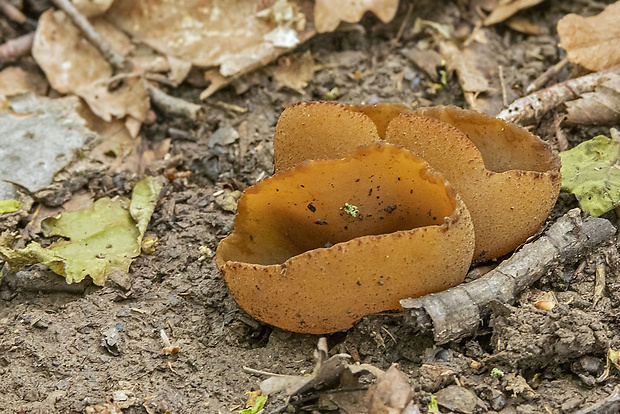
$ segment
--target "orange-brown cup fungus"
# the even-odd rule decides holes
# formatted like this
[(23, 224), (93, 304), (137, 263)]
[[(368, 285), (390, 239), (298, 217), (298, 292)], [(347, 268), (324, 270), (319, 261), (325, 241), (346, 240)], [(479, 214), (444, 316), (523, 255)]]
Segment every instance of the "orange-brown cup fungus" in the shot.
[(474, 248), (473, 226), (469, 213), (457, 193), (423, 160), (406, 150), (389, 144), (374, 144), (357, 149), (345, 159), (308, 162), (266, 179), (245, 190), (240, 200), (232, 234), (219, 243), (216, 260), (236, 301), (253, 317), (275, 326), (296, 332), (320, 334), (346, 329), (364, 315), (399, 308), (399, 299), (419, 296), (449, 288), (462, 282), (471, 262)]
[[(523, 128), (486, 115), (452, 106), (423, 108), (413, 111), (402, 105), (382, 104), (367, 106), (344, 105), (322, 102), (296, 104), (286, 109), (278, 122), (274, 139), (274, 158), (276, 172), (284, 171), (308, 159), (329, 159), (346, 157), (356, 147), (355, 136), (363, 136), (360, 145), (368, 143), (369, 138), (376, 141), (384, 140), (408, 149), (425, 160), (435, 169), (443, 174), (459, 193), (471, 214), (476, 234), (474, 260), (479, 262), (499, 257), (515, 249), (537, 231), (552, 209), (560, 189), (560, 161), (549, 145)], [(355, 135), (363, 122), (365, 135)], [(362, 119), (352, 133), (347, 129), (350, 124), (357, 124)], [(376, 125), (373, 131), (368, 131), (368, 121)], [(345, 140), (339, 140), (339, 135), (345, 135)]]

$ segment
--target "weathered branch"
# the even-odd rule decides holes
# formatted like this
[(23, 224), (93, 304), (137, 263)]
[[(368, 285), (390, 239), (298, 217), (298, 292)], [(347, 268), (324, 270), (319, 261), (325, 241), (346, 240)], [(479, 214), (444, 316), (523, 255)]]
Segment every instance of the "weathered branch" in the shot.
[(475, 334), (482, 322), (483, 317), (489, 314), (489, 303), (496, 301), (503, 303), (513, 303), (517, 295), (536, 281), (550, 270), (561, 264), (569, 262), (593, 248), (608, 240), (616, 233), (616, 229), (608, 220), (600, 218), (591, 218), (582, 219), (580, 209), (573, 209), (559, 219), (537, 240), (525, 245), (510, 258), (479, 279), (469, 283), (465, 283), (445, 291), (414, 299), (401, 299), (401, 304), (405, 310), (405, 323), (412, 325), (420, 330), (433, 330), (435, 342), (441, 344)]
[(548, 111), (564, 103), (578, 98), (585, 93), (594, 91), (596, 87), (609, 80), (612, 73), (620, 73), (620, 69), (616, 68), (615, 71), (603, 71), (594, 73), (562, 82), (545, 89), (540, 90), (524, 97), (516, 100), (505, 109), (498, 114), (497, 117), (504, 120), (521, 124), (532, 124), (536, 122)]
[(179, 98), (174, 97), (165, 93), (160, 89), (146, 82), (147, 89), (154, 105), (161, 109), (163, 111), (171, 115), (177, 115), (182, 116), (192, 121), (196, 121), (203, 111), (203, 107)]

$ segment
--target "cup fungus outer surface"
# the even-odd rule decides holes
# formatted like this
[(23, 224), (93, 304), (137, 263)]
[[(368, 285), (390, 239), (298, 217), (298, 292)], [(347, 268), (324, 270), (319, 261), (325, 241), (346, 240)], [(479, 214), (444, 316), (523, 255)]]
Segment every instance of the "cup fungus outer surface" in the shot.
[(421, 159), (410, 152), (387, 144), (375, 144), (359, 149), (345, 159), (309, 162), (264, 180), (245, 190), (240, 200), (233, 233), (218, 244), (216, 262), (238, 304), (257, 319), (281, 328), (302, 333), (322, 334), (347, 329), (364, 315), (399, 308), (399, 300), (445, 290), (462, 282), (471, 262), (473, 253), (473, 227), (467, 208), (453, 189)]
[[(294, 151), (297, 162), (316, 158), (316, 148), (321, 146), (322, 137), (338, 138), (328, 131), (333, 123), (329, 117), (341, 117), (329, 109), (338, 106), (338, 114), (347, 110), (358, 115), (366, 115), (376, 127), (376, 133), (368, 131), (359, 145), (365, 144), (370, 140), (383, 140), (406, 148), (427, 161), (435, 170), (440, 171), (459, 193), (471, 214), (476, 231), (476, 246), (474, 261), (481, 262), (499, 257), (513, 250), (538, 231), (552, 209), (560, 190), (560, 162), (547, 143), (523, 128), (487, 115), (451, 106), (440, 106), (423, 108), (413, 111), (400, 104), (377, 104), (368, 106), (342, 105), (332, 103), (313, 102), (305, 104), (304, 109), (321, 114), (321, 122), (306, 122), (303, 129), (313, 131), (308, 140), (297, 134), (301, 129), (288, 130), (288, 125), (279, 121), (274, 141), (275, 165), (276, 171), (283, 171), (297, 164), (280, 165), (278, 160), (288, 157), (280, 151)], [(295, 106), (288, 108), (287, 121), (300, 119), (300, 107)], [(345, 157), (347, 153), (346, 148), (338, 148), (331, 157), (326, 153), (319, 154), (321, 159)], [(356, 149), (355, 134), (347, 137), (349, 151)], [(294, 146), (299, 141), (304, 141), (304, 146)]]
[(502, 256), (512, 251), (537, 232), (548, 216), (557, 199), (561, 186), (559, 157), (553, 153), (550, 145), (523, 128), (499, 119), (473, 111), (465, 110), (452, 106), (439, 106), (419, 109), (412, 114), (404, 114), (393, 119), (386, 134), (386, 141), (405, 147), (426, 160), (432, 167), (441, 172), (459, 193), (470, 211), (476, 232), (476, 247), (473, 260), (479, 262)]

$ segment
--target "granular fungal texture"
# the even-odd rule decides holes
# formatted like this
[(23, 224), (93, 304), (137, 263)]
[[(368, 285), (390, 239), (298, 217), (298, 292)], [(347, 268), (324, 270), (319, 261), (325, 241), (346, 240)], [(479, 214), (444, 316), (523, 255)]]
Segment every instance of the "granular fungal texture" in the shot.
[[(433, 168), (442, 173), (458, 192), (469, 209), (475, 226), (476, 238), (475, 261), (479, 262), (499, 257), (510, 252), (536, 233), (552, 209), (560, 189), (559, 159), (552, 151), (549, 145), (523, 128), (486, 115), (452, 106), (423, 108), (413, 111), (402, 105), (382, 104), (367, 106), (342, 105), (331, 103), (313, 102), (294, 105), (285, 110), (277, 125), (274, 140), (275, 164), (276, 171), (284, 171), (308, 159), (329, 159), (345, 157), (359, 145), (365, 145), (370, 140), (384, 140), (408, 149), (428, 162)], [(351, 130), (332, 127), (343, 117), (353, 124), (363, 118), (364, 134), (358, 133), (360, 126)], [(367, 131), (369, 121), (375, 125), (374, 130)], [(355, 143), (355, 137), (360, 137), (359, 144)]]
[[(264, 180), (247, 189), (240, 199), (233, 233), (221, 242), (215, 258), (235, 299), (249, 314), (262, 321), (292, 331), (319, 334), (346, 329), (364, 315), (399, 308), (399, 299), (419, 296), (443, 290), (461, 283), (471, 262), (474, 246), (473, 226), (467, 209), (455, 191), (423, 160), (408, 151), (389, 144), (374, 144), (357, 150), (343, 160), (311, 161)], [(344, 211), (345, 204), (357, 207), (356, 217)]]

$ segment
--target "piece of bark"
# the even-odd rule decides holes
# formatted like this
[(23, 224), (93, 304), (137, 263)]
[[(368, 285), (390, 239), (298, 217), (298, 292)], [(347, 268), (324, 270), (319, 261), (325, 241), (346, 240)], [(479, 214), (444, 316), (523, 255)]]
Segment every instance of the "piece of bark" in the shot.
[(530, 125), (535, 123), (548, 111), (562, 104), (580, 97), (584, 94), (594, 91), (596, 87), (603, 84), (611, 79), (613, 75), (620, 73), (620, 67), (612, 71), (603, 71), (594, 73), (562, 82), (545, 89), (540, 90), (524, 97), (516, 100), (510, 105), (499, 113), (497, 117), (504, 120), (525, 125)]
[(567, 110), (566, 123), (571, 125), (590, 124), (612, 124), (617, 123), (620, 119), (620, 74), (609, 74), (610, 78), (600, 85), (596, 86), (593, 92), (584, 93), (580, 98), (566, 103)]
[(513, 303), (517, 295), (553, 268), (571, 261), (611, 238), (616, 232), (615, 228), (608, 220), (599, 218), (582, 218), (580, 209), (573, 209), (559, 219), (537, 240), (527, 244), (493, 270), (478, 280), (460, 285), (442, 292), (417, 298), (400, 300), (405, 312), (405, 322), (420, 330), (426, 331), (432, 329), (436, 344), (442, 344), (475, 334), (482, 324), (482, 319), (490, 312), (489, 305), (494, 302)]

